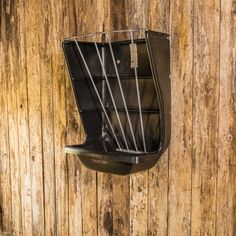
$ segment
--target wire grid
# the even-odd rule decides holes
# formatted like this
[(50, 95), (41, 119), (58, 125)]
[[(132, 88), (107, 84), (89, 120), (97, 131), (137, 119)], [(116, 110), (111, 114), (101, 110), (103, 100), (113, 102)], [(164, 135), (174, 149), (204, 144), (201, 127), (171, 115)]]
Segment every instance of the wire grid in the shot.
[[(134, 128), (132, 125), (126, 99), (125, 96), (116, 62), (111, 39), (114, 39), (114, 34), (124, 34), (127, 41), (127, 34), (131, 44), (135, 44), (135, 39), (141, 38), (145, 38), (145, 32), (148, 29), (138, 29), (136, 30), (120, 30), (105, 32), (98, 32), (81, 35), (70, 38), (70, 40), (74, 40), (75, 44), (86, 70), (88, 74), (89, 79), (91, 82), (107, 122), (116, 143), (117, 147), (116, 151), (119, 151), (131, 153), (147, 153), (147, 151), (143, 121), (143, 112), (142, 110), (140, 93), (138, 72), (137, 71), (137, 67), (133, 67), (135, 78), (135, 84), (138, 102), (139, 120), (141, 129), (142, 139), (142, 150), (138, 150), (137, 142), (135, 136)], [(100, 63), (105, 81), (111, 100), (112, 104), (114, 108), (119, 127), (121, 131), (123, 141), (125, 145), (125, 148), (123, 147), (119, 140), (113, 127), (112, 122), (108, 114), (102, 99), (101, 95), (100, 95), (95, 83), (94, 80), (80, 46), (78, 40), (82, 41), (87, 39), (88, 37), (91, 38), (97, 53), (98, 58)], [(134, 149), (129, 146), (124, 128), (122, 124), (120, 115), (118, 111), (117, 105), (111, 87), (107, 74), (103, 60), (98, 48), (97, 40), (98, 38), (104, 40), (108, 43), (113, 65), (115, 70), (116, 78), (118, 83), (121, 96), (125, 111), (126, 116), (131, 133), (133, 145)], [(153, 75), (152, 76), (155, 88), (156, 86), (156, 82)], [(120, 40), (120, 36), (116, 37)]]

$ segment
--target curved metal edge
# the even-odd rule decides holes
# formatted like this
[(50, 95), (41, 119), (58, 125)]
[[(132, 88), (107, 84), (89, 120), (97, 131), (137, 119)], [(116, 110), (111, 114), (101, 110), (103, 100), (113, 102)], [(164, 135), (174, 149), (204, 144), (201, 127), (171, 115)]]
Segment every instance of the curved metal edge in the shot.
[(145, 36), (147, 44), (148, 52), (150, 59), (151, 68), (152, 68), (158, 91), (158, 93), (160, 96), (160, 112), (161, 118), (163, 125), (162, 124), (161, 141), (160, 149), (161, 155), (166, 150), (170, 142), (171, 130), (171, 92), (170, 69), (170, 45), (168, 35), (163, 33), (159, 33), (154, 31), (145, 31)]
[(131, 154), (115, 151), (117, 152), (105, 152), (92, 150), (88, 148), (85, 147), (88, 145), (70, 145), (66, 146), (64, 150), (66, 154), (71, 154), (79, 156), (85, 156), (91, 159), (92, 158), (118, 162), (129, 163), (137, 164), (142, 163), (153, 162), (154, 160), (158, 160), (162, 154), (161, 152), (155, 152), (147, 154)]

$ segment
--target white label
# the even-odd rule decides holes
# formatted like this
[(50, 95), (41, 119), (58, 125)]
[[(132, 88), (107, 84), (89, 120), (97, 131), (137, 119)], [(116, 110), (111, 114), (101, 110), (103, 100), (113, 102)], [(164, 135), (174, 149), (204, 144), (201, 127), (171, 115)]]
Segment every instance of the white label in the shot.
[(138, 58), (137, 45), (136, 43), (132, 43), (131, 45), (130, 43), (130, 47), (131, 63), (131, 68), (138, 68)]

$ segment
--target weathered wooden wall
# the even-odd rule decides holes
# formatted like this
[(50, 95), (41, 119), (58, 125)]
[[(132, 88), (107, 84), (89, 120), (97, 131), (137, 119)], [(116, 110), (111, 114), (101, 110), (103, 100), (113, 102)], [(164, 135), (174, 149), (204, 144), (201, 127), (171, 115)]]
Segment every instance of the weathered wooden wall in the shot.
[[(236, 235), (236, 50), (236, 0), (208, 0), (87, 0), (0, 0), (0, 174), (0, 231), (13, 232), (17, 235), (89, 235), (94, 236), (117, 235), (162, 235)], [(77, 113), (61, 48), (61, 42), (64, 37), (86, 32), (119, 29), (135, 28), (146, 27), (170, 34), (171, 44), (172, 116), (172, 127), (171, 144), (169, 149), (154, 168), (147, 172), (126, 177), (119, 177), (90, 171), (81, 166), (76, 157), (66, 157), (63, 151), (64, 145), (83, 142), (83, 131)]]

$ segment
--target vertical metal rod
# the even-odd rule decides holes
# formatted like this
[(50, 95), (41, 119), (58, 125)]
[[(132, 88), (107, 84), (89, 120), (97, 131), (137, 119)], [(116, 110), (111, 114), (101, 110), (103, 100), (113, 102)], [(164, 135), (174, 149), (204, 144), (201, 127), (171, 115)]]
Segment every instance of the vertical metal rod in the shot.
[(97, 53), (102, 69), (105, 79), (111, 98), (115, 111), (117, 118), (121, 131), (125, 144), (127, 150), (129, 150), (129, 149), (126, 137), (122, 126), (120, 118), (115, 101), (113, 95), (110, 85), (109, 81), (108, 80), (106, 72), (103, 61), (102, 60), (98, 47), (96, 42), (95, 35), (93, 35), (94, 44), (96, 49)]
[(98, 91), (94, 82), (92, 76), (90, 72), (87, 64), (84, 57), (80, 47), (76, 39), (74, 40), (80, 55), (84, 64), (90, 79), (95, 91), (99, 101), (103, 110), (107, 120), (112, 132), (118, 147), (119, 147), (120, 150), (121, 148), (121, 147), (115, 133), (110, 120), (103, 103)]
[(131, 124), (130, 118), (126, 102), (124, 95), (123, 89), (121, 83), (120, 78), (116, 64), (114, 55), (111, 43), (110, 35), (108, 32), (108, 41), (111, 54), (115, 70), (121, 94), (125, 109), (126, 114), (128, 121), (131, 132), (132, 137), (136, 152), (137, 151), (138, 151), (137, 145), (134, 134), (132, 125)]
[[(140, 118), (141, 130), (143, 142), (144, 152), (146, 152), (146, 145), (144, 131), (143, 121), (142, 112), (140, 97), (140, 92), (138, 78), (137, 69), (138, 68), (134, 67), (135, 77), (136, 84), (137, 96), (138, 99), (139, 113)], [(131, 43), (134, 44), (133, 31), (131, 31)]]

